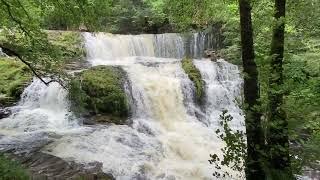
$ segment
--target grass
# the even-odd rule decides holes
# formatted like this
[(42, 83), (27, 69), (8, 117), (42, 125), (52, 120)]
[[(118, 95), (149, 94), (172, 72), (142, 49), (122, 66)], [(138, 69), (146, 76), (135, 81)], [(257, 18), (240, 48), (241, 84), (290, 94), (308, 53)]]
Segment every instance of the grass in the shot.
[(20, 164), (15, 161), (13, 161), (4, 156), (5, 155), (0, 154), (0, 180), (26, 180), (30, 179), (30, 178), (27, 172)]

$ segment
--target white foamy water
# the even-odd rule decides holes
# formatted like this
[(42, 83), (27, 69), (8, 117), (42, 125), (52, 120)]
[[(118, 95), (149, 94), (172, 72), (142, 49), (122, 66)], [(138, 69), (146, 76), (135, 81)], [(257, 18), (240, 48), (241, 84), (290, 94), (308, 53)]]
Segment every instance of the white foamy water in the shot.
[[(220, 150), (225, 144), (215, 135), (215, 130), (218, 126), (217, 122), (222, 110), (227, 109), (235, 115), (241, 112), (234, 101), (240, 94), (242, 81), (237, 67), (222, 60), (216, 63), (206, 60), (194, 60), (194, 64), (199, 68), (206, 84), (206, 96), (205, 107), (203, 112), (206, 123), (197, 119), (194, 112), (199, 110), (193, 101), (194, 88), (190, 80), (181, 67), (180, 58), (184, 56), (185, 50), (184, 43), (178, 34), (146, 35), (115, 35), (98, 33), (94, 35), (85, 32), (85, 38), (88, 60), (93, 66), (100, 65), (119, 65), (126, 71), (131, 85), (130, 90), (134, 100), (133, 109), (132, 125), (125, 125), (95, 126), (82, 128), (71, 120), (65, 91), (55, 83), (45, 88), (37, 81), (33, 83), (25, 90), (23, 98), (17, 107), (17, 112), (12, 116), (0, 122), (0, 127), (9, 131), (24, 131), (28, 132), (47, 131), (55, 132), (63, 135), (45, 148), (44, 151), (62, 158), (85, 164), (97, 161), (103, 163), (103, 171), (111, 173), (119, 180), (146, 179), (184, 180), (215, 179), (212, 175), (215, 170), (213, 165), (208, 162), (210, 153), (221, 154)], [(242, 116), (236, 115), (232, 126), (239, 126), (243, 120)], [(74, 133), (64, 133), (60, 130), (67, 131), (71, 129)], [(227, 169), (222, 169), (233, 174), (238, 174)]]
[(164, 34), (154, 35), (150, 34), (140, 35), (116, 35), (110, 34), (98, 33), (93, 36), (92, 34), (86, 33), (84, 34), (85, 38), (88, 58), (90, 62), (94, 64), (105, 64), (104, 62), (107, 60), (111, 61), (124, 60), (129, 57), (138, 56), (156, 57), (171, 58), (182, 58), (184, 54), (184, 43), (182, 37), (178, 36), (178, 34)]
[(217, 125), (218, 121), (216, 121), (219, 116), (222, 110), (228, 110), (228, 113), (234, 117), (236, 120), (231, 122), (233, 126), (238, 128), (244, 130), (244, 120), (241, 109), (239, 107), (242, 101), (241, 102), (242, 87), (243, 81), (240, 75), (238, 67), (220, 59), (216, 63), (206, 60), (194, 60), (195, 66), (199, 69), (203, 79), (205, 81), (206, 87), (205, 114), (207, 119), (212, 123)]
[(8, 118), (2, 119), (0, 122), (0, 132), (4, 130), (13, 131), (23, 132), (46, 131), (61, 131), (66, 130), (69, 128), (77, 126), (77, 122), (73, 119), (71, 114), (69, 111), (69, 105), (67, 100), (66, 102), (67, 91), (61, 87), (58, 83), (52, 83), (48, 86), (44, 85), (41, 81), (35, 78), (31, 84), (24, 90), (21, 100), (18, 105), (12, 108), (13, 114)]

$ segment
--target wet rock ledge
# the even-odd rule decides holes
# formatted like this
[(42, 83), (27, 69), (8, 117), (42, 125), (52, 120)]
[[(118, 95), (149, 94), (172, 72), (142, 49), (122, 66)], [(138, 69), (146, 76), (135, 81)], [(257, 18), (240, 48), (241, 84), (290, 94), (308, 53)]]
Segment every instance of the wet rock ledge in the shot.
[(19, 155), (7, 154), (8, 157), (17, 161), (27, 168), (31, 179), (38, 180), (57, 180), (72, 179), (79, 180), (77, 179), (92, 180), (114, 180), (113, 176), (109, 174), (104, 173), (101, 169), (102, 165), (101, 163), (94, 163), (90, 164), (90, 168), (85, 167), (84, 165), (78, 164), (74, 162), (68, 162), (58, 157), (41, 152), (37, 152), (32, 154)]
[[(21, 137), (10, 137), (4, 136), (0, 134), (0, 154), (8, 159), (15, 161), (17, 165), (21, 165), (22, 168), (26, 170), (28, 175), (30, 179), (39, 180), (64, 180), (68, 179), (73, 180), (114, 180), (113, 175), (102, 172), (102, 163), (97, 162), (93, 162), (85, 165), (77, 163), (71, 160), (65, 160), (56, 156), (47, 153), (43, 151), (45, 147), (54, 141), (54, 135), (45, 133)], [(22, 178), (14, 178), (19, 180)], [(0, 179), (2, 179), (1, 174), (0, 175)]]

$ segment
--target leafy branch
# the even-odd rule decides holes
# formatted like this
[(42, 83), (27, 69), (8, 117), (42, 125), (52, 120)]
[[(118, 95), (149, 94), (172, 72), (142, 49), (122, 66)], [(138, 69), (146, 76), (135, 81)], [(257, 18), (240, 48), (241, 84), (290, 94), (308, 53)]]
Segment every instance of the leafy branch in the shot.
[(218, 178), (224, 177), (222, 178), (224, 178), (228, 176), (231, 177), (233, 176), (229, 173), (227, 172), (223, 172), (221, 173), (217, 171), (222, 169), (222, 167), (228, 167), (235, 171), (242, 172), (244, 171), (244, 161), (246, 157), (246, 137), (244, 132), (240, 130), (235, 131), (230, 128), (229, 124), (233, 119), (233, 118), (230, 114), (229, 115), (227, 110), (224, 110), (220, 116), (220, 121), (219, 123), (222, 127), (222, 129), (217, 129), (216, 132), (217, 136), (226, 143), (226, 146), (221, 149), (223, 153), (223, 157), (224, 158), (220, 159), (217, 154), (210, 154), (210, 158), (209, 162), (210, 164), (214, 164), (216, 169), (218, 169), (214, 173), (213, 175)]
[(12, 49), (2, 44), (0, 44), (0, 48), (1, 48), (3, 52), (9, 56), (14, 56), (16, 57), (29, 68), (34, 75), (39, 79), (40, 79), (47, 87), (50, 83), (55, 82), (59, 83), (62, 87), (66, 88), (61, 81), (56, 79), (52, 79), (48, 81), (45, 81), (42, 77), (43, 75), (38, 72), (37, 71), (28, 61), (24, 60), (24, 59), (19, 53)]

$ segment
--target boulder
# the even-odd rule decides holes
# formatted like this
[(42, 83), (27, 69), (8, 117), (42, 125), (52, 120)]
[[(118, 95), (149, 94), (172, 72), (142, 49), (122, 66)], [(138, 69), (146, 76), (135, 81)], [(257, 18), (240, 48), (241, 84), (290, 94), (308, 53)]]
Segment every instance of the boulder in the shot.
[(11, 111), (9, 109), (5, 108), (0, 108), (0, 119), (6, 118), (10, 116), (11, 115)]
[(204, 54), (205, 52), (205, 58), (209, 58), (213, 61), (215, 62), (219, 59), (221, 58), (220, 54), (217, 52), (213, 50), (205, 50)]
[(94, 118), (94, 120), (87, 120), (91, 123), (96, 122), (111, 123), (120, 124), (124, 124), (129, 114), (129, 106), (127, 98), (124, 87), (124, 84), (126, 80), (126, 75), (124, 71), (119, 67), (105, 66), (98, 66), (92, 68), (88, 70), (83, 71), (75, 75), (75, 78), (71, 82), (69, 88), (69, 97), (71, 101), (72, 107), (71, 109), (78, 115), (87, 117)]

